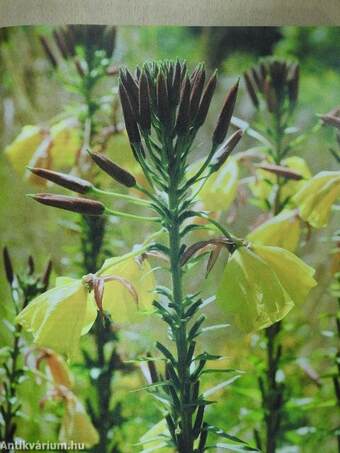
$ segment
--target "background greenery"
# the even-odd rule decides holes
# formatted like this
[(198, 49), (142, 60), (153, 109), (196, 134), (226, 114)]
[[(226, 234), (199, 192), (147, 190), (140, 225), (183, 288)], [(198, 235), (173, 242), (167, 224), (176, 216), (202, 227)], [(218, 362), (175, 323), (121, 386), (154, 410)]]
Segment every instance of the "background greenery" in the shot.
[[(339, 101), (340, 79), (340, 28), (321, 27), (305, 28), (298, 27), (276, 28), (239, 28), (126, 27), (118, 29), (115, 65), (123, 64), (132, 68), (148, 59), (183, 58), (191, 65), (204, 60), (209, 68), (219, 67), (219, 86), (206, 128), (202, 135), (199, 151), (203, 156), (205, 138), (223, 101), (225, 89), (262, 56), (272, 54), (299, 60), (301, 66), (300, 99), (295, 123), (304, 130), (311, 129), (317, 121), (316, 114), (330, 111)], [(329, 253), (334, 245), (331, 239), (336, 226), (334, 222), (317, 237), (312, 237), (303, 247), (303, 254), (307, 262), (317, 269), (318, 287), (313, 291), (306, 304), (290, 313), (285, 324), (284, 346), (293, 356), (285, 370), (291, 383), (291, 397), (289, 403), (289, 429), (282, 451), (286, 453), (305, 452), (311, 453), (322, 447), (323, 452), (333, 452), (336, 448), (334, 441), (324, 432), (336, 423), (331, 383), (324, 380), (319, 387), (303, 369), (307, 364), (321, 375), (328, 363), (327, 354), (333, 351), (335, 344), (331, 334), (333, 327), (325, 313), (334, 312), (335, 303), (328, 290), (331, 277)], [(73, 98), (51, 74), (51, 69), (41, 49), (37, 34), (51, 31), (45, 27), (21, 27), (0, 30), (0, 150), (14, 139), (23, 125), (42, 123), (60, 112)], [(76, 235), (63, 226), (66, 216), (58, 211), (41, 207), (25, 197), (26, 193), (32, 192), (32, 187), (16, 175), (0, 151), (0, 220), (1, 243), (8, 245), (17, 267), (24, 264), (29, 254), (34, 255), (41, 266), (49, 256), (53, 260), (55, 274), (77, 272), (74, 262)], [(229, 357), (228, 365), (245, 371), (244, 376), (217, 396), (220, 403), (209, 410), (209, 420), (251, 440), (252, 436), (251, 428), (260, 418), (258, 406), (260, 400), (253, 371), (257, 361), (261, 360), (261, 344), (259, 336), (240, 337), (232, 330), (221, 334), (206, 335), (206, 344), (217, 345), (220, 353)], [(117, 378), (116, 387), (117, 398), (123, 399), (126, 422), (121, 433), (122, 448), (125, 453), (136, 451), (132, 444), (158, 420), (157, 408), (152, 399), (142, 392), (135, 393), (130, 391), (144, 383), (142, 373), (137, 371)], [(38, 406), (40, 387), (26, 382), (21, 390), (25, 396), (26, 422), (21, 429), (21, 435), (30, 439), (50, 439), (56, 430), (56, 420), (52, 413), (42, 413)], [(313, 173), (326, 169), (336, 169), (336, 163), (329, 151), (332, 135), (327, 129), (315, 134), (310, 134), (297, 153), (306, 159)], [(125, 251), (141, 239), (138, 229), (126, 227), (125, 222), (119, 222), (112, 227), (112, 233), (117, 239), (111, 245), (115, 254)], [(239, 207), (233, 229), (241, 235), (249, 232), (259, 213), (258, 209), (248, 204)], [(125, 332), (121, 346), (122, 357), (130, 358), (149, 347), (149, 339), (141, 343), (139, 332)], [(255, 113), (242, 83), (235, 115), (250, 122)], [(7, 287), (2, 272), (0, 278), (0, 318), (11, 317)], [(79, 390), (90, 393), (91, 389), (85, 388), (84, 367), (76, 363), (73, 367)], [(206, 293), (215, 285), (219, 270), (203, 285)], [(0, 346), (7, 342), (6, 328), (0, 327)], [(215, 307), (211, 312), (211, 323), (220, 316)], [(239, 147), (240, 152), (247, 147), (246, 139)], [(150, 326), (146, 325), (140, 331), (149, 331)]]

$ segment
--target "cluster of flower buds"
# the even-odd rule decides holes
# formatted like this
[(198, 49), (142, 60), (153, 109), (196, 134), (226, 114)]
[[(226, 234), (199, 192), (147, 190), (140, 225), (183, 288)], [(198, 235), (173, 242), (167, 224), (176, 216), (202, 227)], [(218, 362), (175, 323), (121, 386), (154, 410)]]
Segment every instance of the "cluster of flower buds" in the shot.
[[(112, 26), (93, 25), (89, 26), (85, 25), (68, 25), (68, 26), (56, 28), (53, 32), (53, 42), (50, 43), (46, 37), (41, 36), (40, 40), (46, 55), (51, 64), (55, 69), (58, 65), (58, 60), (60, 56), (64, 61), (74, 60), (77, 70), (81, 76), (84, 76), (84, 67), (80, 63), (77, 57), (77, 47), (86, 48), (86, 51), (93, 54), (98, 50), (104, 51), (107, 58), (111, 58), (114, 50), (116, 38), (116, 29)], [(53, 49), (54, 46), (58, 49), (59, 57)]]
[[(206, 71), (203, 65), (199, 64), (190, 75), (185, 63), (177, 62), (154, 63), (146, 64), (133, 75), (126, 69), (121, 69), (119, 91), (127, 131), (136, 159), (140, 162), (145, 160), (146, 155), (142, 140), (155, 162), (161, 163), (165, 151), (161, 149), (160, 144), (166, 142), (173, 148), (173, 159), (182, 149), (185, 155), (198, 131), (205, 122), (216, 86), (217, 80), (217, 73), (215, 71), (206, 83)], [(224, 142), (228, 131), (236, 100), (238, 88), (237, 82), (228, 93), (212, 137), (212, 145), (215, 150)], [(239, 141), (234, 139), (233, 146)], [(173, 143), (177, 137), (177, 146)]]
[(14, 270), (11, 257), (6, 246), (3, 250), (3, 260), (5, 273), (8, 284), (13, 289), (21, 288), (25, 296), (25, 299), (29, 300), (38, 294), (47, 290), (52, 269), (52, 262), (49, 260), (46, 265), (45, 269), (41, 275), (36, 275), (34, 258), (31, 256), (28, 257), (27, 266), (23, 272), (17, 273)]
[(276, 114), (283, 111), (286, 106), (292, 112), (296, 105), (298, 97), (299, 81), (299, 65), (296, 63), (292, 63), (279, 59), (271, 58), (265, 60), (258, 65), (253, 67), (244, 74), (245, 84), (250, 97), (255, 107), (259, 108), (261, 99), (264, 99), (270, 113)]

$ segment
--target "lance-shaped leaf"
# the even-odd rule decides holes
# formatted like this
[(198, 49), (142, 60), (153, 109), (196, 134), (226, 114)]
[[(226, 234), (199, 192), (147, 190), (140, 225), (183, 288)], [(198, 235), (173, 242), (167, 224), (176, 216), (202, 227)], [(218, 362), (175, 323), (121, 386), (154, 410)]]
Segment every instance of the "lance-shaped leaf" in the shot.
[(298, 215), (298, 210), (286, 210), (271, 218), (252, 231), (247, 237), (251, 242), (256, 242), (257, 244), (281, 247), (293, 252), (297, 249), (299, 242), (301, 231), (301, 221)]
[(252, 247), (242, 247), (236, 250), (226, 266), (217, 295), (217, 300), (221, 307), (240, 329), (248, 333), (260, 329), (265, 328), (280, 320), (294, 307), (295, 303), (301, 303), (305, 298), (310, 290), (316, 283), (313, 278), (314, 270), (290, 252), (281, 248), (257, 245)]
[(88, 302), (88, 291), (82, 281), (68, 278), (57, 279), (55, 288), (49, 290), (31, 301), (25, 309), (19, 313), (16, 321), (33, 334), (34, 343), (39, 346), (51, 348), (55, 351), (66, 355), (71, 358), (75, 356), (78, 349), (79, 340), (81, 335), (87, 332), (96, 319), (97, 313), (95, 305)]
[(332, 206), (340, 196), (340, 171), (323, 171), (314, 176), (313, 178), (306, 182), (299, 192), (294, 196), (293, 200), (299, 208), (300, 216), (312, 226), (316, 228), (321, 228), (326, 226), (329, 220)]
[(73, 394), (67, 397), (65, 411), (59, 435), (59, 442), (65, 442), (69, 443), (72, 441), (75, 443), (81, 443), (85, 444), (87, 448), (90, 448), (98, 443), (99, 439), (99, 436), (81, 402)]

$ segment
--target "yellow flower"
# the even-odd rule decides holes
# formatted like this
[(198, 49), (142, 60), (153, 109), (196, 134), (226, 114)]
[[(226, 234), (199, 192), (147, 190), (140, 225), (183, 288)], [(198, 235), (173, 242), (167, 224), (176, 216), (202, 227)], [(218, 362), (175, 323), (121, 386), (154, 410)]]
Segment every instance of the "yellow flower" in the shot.
[(258, 244), (274, 246), (283, 248), (293, 252), (297, 249), (301, 232), (301, 223), (297, 211), (290, 210), (286, 210), (271, 218), (259, 226), (250, 233), (248, 234), (247, 239)]
[(301, 303), (316, 283), (313, 277), (314, 270), (289, 251), (278, 247), (254, 245), (250, 247), (240, 247), (232, 255), (225, 269), (217, 295), (217, 300), (222, 308), (234, 321), (239, 328), (247, 333), (267, 327), (280, 320), (297, 304)]
[(65, 411), (59, 435), (59, 442), (65, 442), (84, 443), (88, 449), (90, 448), (98, 443), (99, 439), (98, 433), (92, 424), (89, 417), (82, 404), (72, 392), (68, 392), (65, 399)]
[[(262, 202), (266, 199), (273, 203), (276, 193), (276, 187), (277, 179), (276, 175), (260, 168), (256, 170), (256, 181), (249, 184), (249, 188), (255, 197)], [(296, 156), (292, 156), (283, 160), (281, 164), (300, 174), (305, 179), (309, 179), (311, 177), (311, 173), (305, 160)], [(303, 179), (298, 181), (292, 180), (287, 181), (283, 186), (281, 192), (281, 201), (289, 199), (305, 184)]]
[(140, 453), (147, 452), (156, 451), (160, 453), (168, 453), (173, 452), (173, 448), (167, 447), (167, 440), (170, 436), (165, 419), (163, 419), (147, 431), (140, 439), (140, 443), (144, 449)]
[(305, 183), (299, 192), (295, 195), (293, 200), (300, 210), (300, 216), (312, 226), (316, 228), (321, 228), (326, 226), (329, 220), (332, 206), (339, 197), (340, 195), (340, 171), (323, 171), (314, 176), (314, 177)]
[(152, 291), (155, 286), (154, 277), (149, 263), (145, 260), (139, 264), (136, 260), (142, 249), (140, 249), (124, 256), (106, 260), (103, 266), (96, 274), (87, 276), (79, 280), (63, 277), (57, 279), (56, 287), (47, 291), (32, 301), (17, 317), (17, 322), (33, 334), (34, 343), (42, 347), (47, 347), (66, 355), (70, 358), (74, 358), (79, 348), (80, 336), (85, 334), (89, 331), (96, 319), (98, 308), (109, 313), (114, 322), (135, 322), (139, 320), (142, 313), (151, 309), (153, 298)]
[[(222, 166), (219, 170), (214, 173), (205, 181), (199, 182), (194, 190), (196, 190), (202, 186), (202, 188), (198, 194), (198, 200), (202, 202), (204, 210), (215, 211), (227, 210), (235, 199), (237, 192), (239, 176), (239, 168), (236, 159), (230, 157)], [(203, 160), (198, 163), (196, 163), (190, 168), (189, 175), (194, 175), (203, 164)]]
[(63, 169), (67, 169), (73, 166), (82, 144), (81, 139), (81, 132), (77, 121), (71, 118), (70, 118), (56, 124), (51, 127), (50, 134), (52, 141), (50, 152), (52, 162), (52, 166), (54, 170)]
[(14, 169), (18, 174), (22, 176), (24, 174), (26, 166), (28, 165), (36, 151), (46, 135), (46, 131), (42, 128), (38, 126), (26, 125), (28, 126), (24, 126), (19, 134), (13, 142), (5, 148), (5, 153), (7, 157)]

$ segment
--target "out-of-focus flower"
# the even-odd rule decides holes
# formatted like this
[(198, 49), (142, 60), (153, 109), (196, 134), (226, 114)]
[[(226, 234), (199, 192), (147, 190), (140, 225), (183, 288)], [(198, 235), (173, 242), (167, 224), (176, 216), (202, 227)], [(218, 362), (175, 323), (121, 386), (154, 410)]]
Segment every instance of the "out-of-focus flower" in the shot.
[[(229, 157), (229, 159), (223, 164), (219, 170), (214, 173), (205, 181), (197, 183), (197, 189), (202, 185), (197, 198), (202, 204), (204, 209), (211, 211), (216, 211), (227, 210), (235, 199), (237, 192), (239, 176), (239, 170), (237, 162), (233, 157)], [(190, 169), (189, 174), (195, 174), (203, 163), (203, 160), (198, 163), (195, 163)]]
[(50, 134), (52, 141), (52, 145), (50, 151), (53, 169), (57, 170), (60, 169), (67, 169), (71, 167), (75, 164), (76, 159), (81, 147), (81, 132), (78, 121), (72, 118), (69, 118), (58, 123), (52, 126), (50, 130)]
[(298, 193), (294, 196), (293, 200), (299, 208), (300, 216), (312, 226), (316, 228), (321, 228), (326, 226), (329, 220), (332, 206), (339, 197), (340, 195), (340, 171), (323, 171), (314, 176), (313, 178), (306, 182)]
[(167, 446), (167, 438), (170, 438), (170, 436), (165, 419), (163, 419), (147, 431), (140, 439), (140, 443), (144, 449), (140, 452), (145, 453), (153, 451), (156, 451), (160, 453), (170, 453), (174, 450)]
[[(281, 201), (287, 200), (289, 205), (289, 201), (303, 185), (306, 179), (311, 178), (311, 173), (305, 160), (296, 156), (292, 156), (282, 161), (282, 165), (296, 172), (304, 178), (299, 181), (295, 180), (287, 180), (281, 190)], [(276, 192), (277, 176), (271, 172), (258, 168), (256, 171), (255, 180), (249, 184), (249, 188), (256, 199), (263, 204), (266, 199), (271, 203), (275, 200)]]
[(293, 252), (297, 249), (301, 232), (301, 222), (297, 210), (286, 210), (271, 218), (259, 226), (250, 233), (248, 234), (247, 239), (258, 244), (281, 247), (290, 251)]
[(50, 348), (71, 358), (75, 357), (78, 350), (80, 336), (88, 332), (96, 319), (98, 310), (108, 312), (114, 322), (137, 322), (140, 314), (152, 307), (152, 291), (155, 286), (153, 274), (149, 263), (145, 260), (137, 262), (138, 251), (123, 256), (106, 260), (102, 268), (95, 274), (91, 274), (81, 279), (74, 279), (63, 277), (57, 279), (55, 288), (51, 289), (35, 299), (17, 316), (17, 322), (33, 334), (34, 341), (37, 345)]
[(282, 319), (295, 305), (303, 302), (310, 290), (316, 283), (313, 277), (314, 270), (289, 251), (278, 247), (252, 245), (248, 247), (240, 247), (233, 253), (225, 269), (217, 295), (217, 300), (221, 307), (234, 321), (235, 325), (247, 333), (265, 328)]

